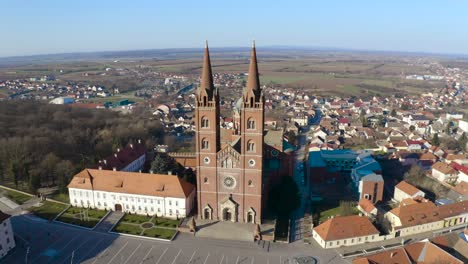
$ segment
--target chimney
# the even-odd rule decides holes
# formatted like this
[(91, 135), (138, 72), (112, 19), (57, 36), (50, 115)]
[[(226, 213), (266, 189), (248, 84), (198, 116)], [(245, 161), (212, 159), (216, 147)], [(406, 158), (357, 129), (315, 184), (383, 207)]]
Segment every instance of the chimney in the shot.
[(117, 153), (116, 154), (115, 152), (114, 157), (117, 158)]
[(172, 175), (172, 171), (168, 171), (168, 175)]
[(140, 173), (143, 171), (140, 169), (139, 172)]
[(98, 169), (101, 170), (102, 170), (102, 166), (99, 166)]
[(117, 152), (120, 152), (120, 148), (117, 148)]
[(393, 258), (396, 254), (398, 252), (394, 251), (392, 253), (391, 251), (390, 258)]
[(101, 164), (102, 162), (102, 160), (98, 160), (100, 161), (97, 163)]
[(116, 171), (116, 167), (113, 167), (113, 171)]
[(141, 139), (138, 139), (138, 144), (141, 144)]
[(151, 175), (152, 174), (155, 172), (152, 170), (149, 171)]
[(104, 159), (103, 161), (105, 165), (107, 165), (107, 161)]
[(130, 144), (130, 146), (133, 150), (133, 144)]

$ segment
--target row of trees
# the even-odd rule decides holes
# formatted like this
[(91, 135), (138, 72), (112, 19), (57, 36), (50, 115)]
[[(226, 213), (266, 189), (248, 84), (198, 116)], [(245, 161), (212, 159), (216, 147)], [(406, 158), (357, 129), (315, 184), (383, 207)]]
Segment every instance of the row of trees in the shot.
[(101, 109), (97, 110), (82, 109), (65, 105), (52, 105), (35, 101), (5, 101), (0, 104), (0, 161), (0, 183), (17, 188), (34, 192), (41, 186), (58, 185), (63, 192), (71, 176), (83, 168), (96, 164), (98, 160), (111, 155), (117, 148), (121, 148), (132, 140), (141, 139), (149, 146), (163, 142), (164, 131), (162, 126), (158, 121), (150, 119), (148, 114), (143, 111), (136, 111), (137, 113), (125, 115), (113, 111)]

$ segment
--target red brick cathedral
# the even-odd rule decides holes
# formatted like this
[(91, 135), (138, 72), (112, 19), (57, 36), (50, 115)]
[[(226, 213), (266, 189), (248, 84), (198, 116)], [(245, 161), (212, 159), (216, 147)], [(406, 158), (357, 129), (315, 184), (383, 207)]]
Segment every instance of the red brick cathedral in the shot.
[(264, 97), (260, 87), (255, 45), (252, 50), (247, 84), (237, 105), (237, 111), (235, 115), (235, 131), (231, 141), (221, 143), (220, 126), (219, 122), (220, 118), (219, 90), (214, 87), (208, 46), (205, 50), (201, 82), (196, 94), (195, 120), (196, 124), (196, 157), (198, 212), (199, 217), (205, 219), (219, 220), (237, 222), (261, 223), (262, 215), (262, 196), (264, 187), (262, 182), (264, 155)]

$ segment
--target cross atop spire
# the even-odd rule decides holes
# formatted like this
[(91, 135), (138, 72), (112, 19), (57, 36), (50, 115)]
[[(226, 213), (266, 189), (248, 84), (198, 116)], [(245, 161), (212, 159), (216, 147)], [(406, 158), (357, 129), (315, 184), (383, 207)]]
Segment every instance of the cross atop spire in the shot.
[(257, 59), (256, 54), (255, 41), (253, 41), (253, 43), (250, 62), (248, 79), (246, 89), (247, 91), (251, 90), (255, 92), (257, 94), (260, 90), (260, 86), (258, 70)]
[(205, 42), (205, 47), (203, 65), (201, 79), (199, 90), (200, 91), (206, 90), (207, 94), (210, 99), (213, 94), (214, 88), (212, 72), (210, 58), (208, 45), (208, 41)]

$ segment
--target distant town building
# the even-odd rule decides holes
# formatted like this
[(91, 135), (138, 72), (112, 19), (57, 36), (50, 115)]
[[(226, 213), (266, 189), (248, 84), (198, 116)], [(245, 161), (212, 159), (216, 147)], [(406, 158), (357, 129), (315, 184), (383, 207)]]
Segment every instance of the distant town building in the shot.
[(384, 181), (382, 176), (378, 174), (372, 173), (361, 178), (359, 182), (359, 189), (360, 199), (366, 199), (370, 201), (374, 204), (380, 201), (382, 201), (384, 188)]
[(398, 202), (400, 202), (405, 199), (409, 199), (407, 198), (413, 199), (417, 197), (425, 197), (425, 193), (405, 181), (402, 181), (395, 186), (394, 195), (394, 200)]

